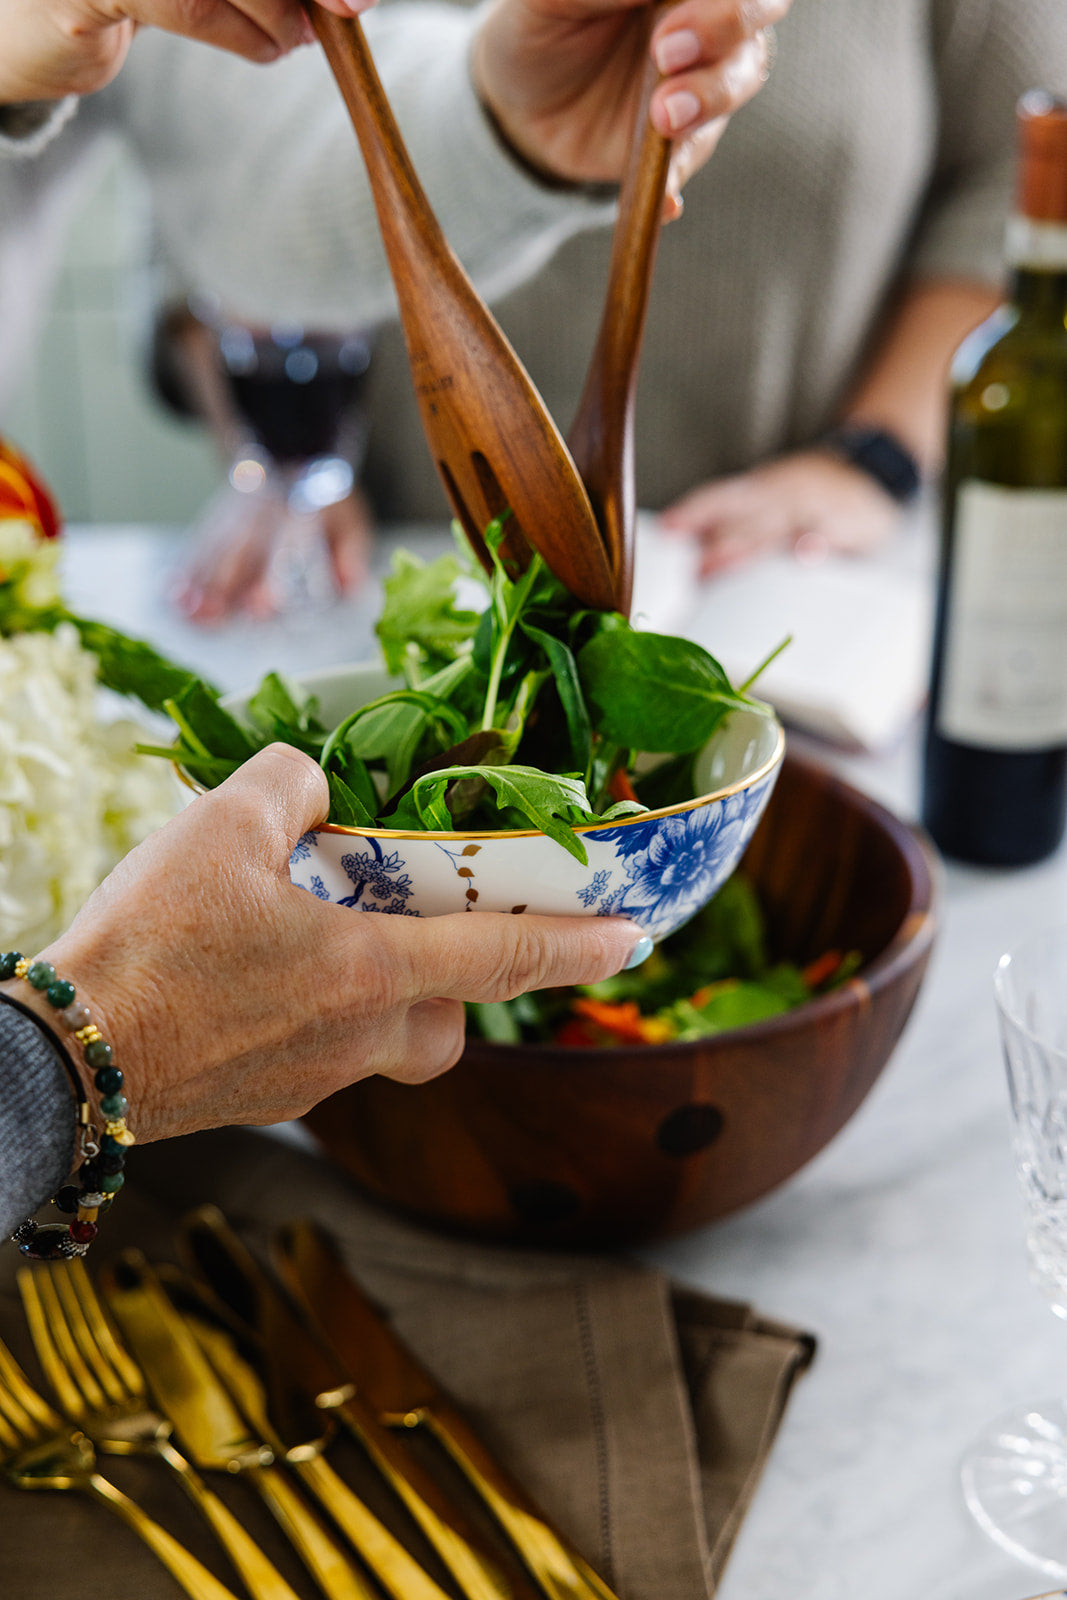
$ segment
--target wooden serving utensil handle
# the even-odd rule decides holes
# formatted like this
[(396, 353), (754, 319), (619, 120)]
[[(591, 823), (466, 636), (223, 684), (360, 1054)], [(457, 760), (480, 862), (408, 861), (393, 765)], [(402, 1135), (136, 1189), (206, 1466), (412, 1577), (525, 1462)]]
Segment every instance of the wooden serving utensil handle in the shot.
[(303, 0), (305, 8), (340, 91), (361, 148), (388, 254), (393, 258), (392, 242), (399, 243), (398, 230), (416, 228), (424, 249), (427, 243), (447, 252), (449, 248), (436, 218), (430, 209), (401, 136), (358, 17), (342, 18), (310, 0)]
[(500, 555), (511, 568), (522, 571), (534, 546), (567, 588), (587, 605), (610, 609), (615, 594), (611, 566), (589, 497), (563, 440), (524, 368), (447, 242), (410, 161), (358, 20), (338, 16), (303, 0), (343, 97), (362, 152), (396, 293), (423, 430), (451, 503), (476, 553), (490, 571), (493, 565), (482, 534), (490, 519), (511, 511)]
[[(628, 615), (632, 594), (635, 505), (633, 450), (633, 417), (638, 365), (653, 271), (660, 233), (672, 150), (670, 141), (658, 133), (649, 119), (649, 104), (660, 77), (650, 61), (646, 70), (630, 159), (620, 195), (603, 315), (585, 383), (567, 441), (594, 508), (613, 570), (617, 609)], [(656, 18), (667, 6), (650, 7), (649, 33)]]

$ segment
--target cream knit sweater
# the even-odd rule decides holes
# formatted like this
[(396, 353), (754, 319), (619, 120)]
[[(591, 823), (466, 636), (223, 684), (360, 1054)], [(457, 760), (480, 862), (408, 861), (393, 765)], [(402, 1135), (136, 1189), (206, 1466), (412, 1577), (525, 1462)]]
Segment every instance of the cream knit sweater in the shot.
[[(810, 441), (832, 420), (900, 279), (919, 276), (1000, 282), (1004, 223), (1011, 204), (1015, 148), (1014, 104), (1021, 91), (1039, 85), (1067, 95), (1067, 0), (797, 0), (778, 30), (778, 55), (770, 80), (753, 102), (736, 114), (713, 158), (686, 189), (684, 217), (664, 231), (643, 350), (636, 420), (638, 503), (659, 508), (700, 482)], [(557, 421), (565, 429), (572, 415), (600, 314), (610, 243), (609, 229), (571, 238), (533, 282), (495, 307)], [(439, 515), (444, 505), (420, 432), (398, 335), (384, 336), (374, 362), (369, 470), (383, 512), (400, 518)]]
[[(164, 254), (185, 286), (215, 291), (238, 315), (254, 321), (296, 319), (310, 326), (352, 328), (392, 317), (395, 303), (362, 160), (338, 92), (318, 48), (302, 49), (267, 69), (150, 28), (138, 36), (115, 83), (28, 136), (0, 112), (0, 424), (17, 428), (4, 405), (27, 353), (63, 224), (95, 148), (117, 136), (133, 154), (149, 178)], [(530, 276), (573, 233), (611, 220), (612, 206), (603, 199), (551, 190), (530, 180), (499, 145), (471, 87), (466, 61), (478, 13), (433, 0), (408, 0), (367, 14), (365, 26), (379, 70), (422, 180), (454, 247), (484, 294), (495, 297)]]

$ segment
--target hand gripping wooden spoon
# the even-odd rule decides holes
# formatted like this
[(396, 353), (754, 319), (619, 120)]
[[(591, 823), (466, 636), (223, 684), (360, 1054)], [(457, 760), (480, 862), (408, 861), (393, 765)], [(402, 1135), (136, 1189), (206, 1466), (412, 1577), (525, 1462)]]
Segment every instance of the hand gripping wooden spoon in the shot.
[(530, 547), (536, 548), (559, 579), (580, 599), (594, 608), (613, 609), (616, 603), (614, 578), (589, 497), (562, 438), (518, 358), (450, 248), (412, 167), (358, 20), (339, 17), (305, 0), (312, 22), (342, 94), (362, 150), (395, 287), (423, 429), (455, 513), (483, 565), (491, 566), (482, 533), (489, 520), (511, 508), (501, 554), (519, 570), (528, 562)]
[[(589, 494), (612, 569), (616, 609), (628, 616), (631, 602), (635, 532), (634, 411), (638, 364), (652, 275), (662, 222), (663, 207), (672, 146), (649, 122), (649, 102), (659, 76), (650, 64), (643, 90), (629, 165), (623, 182), (613, 239), (604, 312), (583, 390), (567, 439), (574, 462)], [(650, 26), (663, 6), (650, 11)]]

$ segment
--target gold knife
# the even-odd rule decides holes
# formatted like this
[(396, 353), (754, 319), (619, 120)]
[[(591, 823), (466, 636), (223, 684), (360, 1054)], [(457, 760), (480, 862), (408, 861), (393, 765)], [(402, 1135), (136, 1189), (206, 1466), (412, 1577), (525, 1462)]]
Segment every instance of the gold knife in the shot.
[(343, 1367), (380, 1419), (392, 1426), (426, 1427), (450, 1454), (499, 1523), (549, 1600), (618, 1600), (611, 1589), (553, 1527), (483, 1445), (455, 1405), (420, 1365), (370, 1300), (349, 1275), (334, 1244), (316, 1224), (304, 1220), (284, 1227), (276, 1236), (274, 1258), (283, 1281), (321, 1327)]
[(173, 1422), (189, 1455), (202, 1470), (220, 1469), (245, 1475), (282, 1527), (325, 1595), (332, 1600), (377, 1600), (373, 1593), (274, 1461), (276, 1452), (261, 1439), (257, 1440), (182, 1316), (176, 1311), (153, 1269), (139, 1252), (128, 1251), (102, 1277), (105, 1298), (130, 1345), (162, 1410)]
[(215, 1206), (204, 1206), (185, 1216), (178, 1225), (178, 1246), (186, 1265), (259, 1346), (271, 1401), (282, 1412), (287, 1391), (294, 1390), (346, 1424), (437, 1552), (467, 1600), (536, 1600), (537, 1592), (520, 1573), (515, 1580), (506, 1579), (480, 1535), (358, 1393), (334, 1354), (308, 1327), (272, 1277), (258, 1264)]
[(322, 1411), (309, 1403), (301, 1407), (291, 1389), (282, 1396), (268, 1393), (259, 1349), (250, 1341), (241, 1348), (235, 1334), (218, 1320), (196, 1284), (173, 1268), (162, 1267), (159, 1276), (191, 1332), (253, 1430), (271, 1447), (277, 1459), (284, 1460), (326, 1512), (371, 1573), (394, 1600), (449, 1600), (448, 1596), (324, 1458), (322, 1451), (335, 1426)]

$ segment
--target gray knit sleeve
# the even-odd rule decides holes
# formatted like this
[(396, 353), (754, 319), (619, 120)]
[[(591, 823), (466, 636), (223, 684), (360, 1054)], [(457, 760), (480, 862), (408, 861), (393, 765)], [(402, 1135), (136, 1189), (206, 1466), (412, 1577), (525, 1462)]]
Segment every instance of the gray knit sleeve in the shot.
[(934, 0), (932, 11), (939, 104), (939, 133), (936, 170), (908, 263), (916, 276), (959, 277), (999, 284), (1004, 280), (1004, 227), (1012, 205), (1016, 159), (1015, 104), (1022, 93), (1036, 86), (1067, 95), (1067, 5), (1057, 0)]
[(71, 1170), (74, 1152), (75, 1109), (70, 1084), (58, 1055), (40, 1027), (0, 998), (0, 1240), (53, 1194)]

